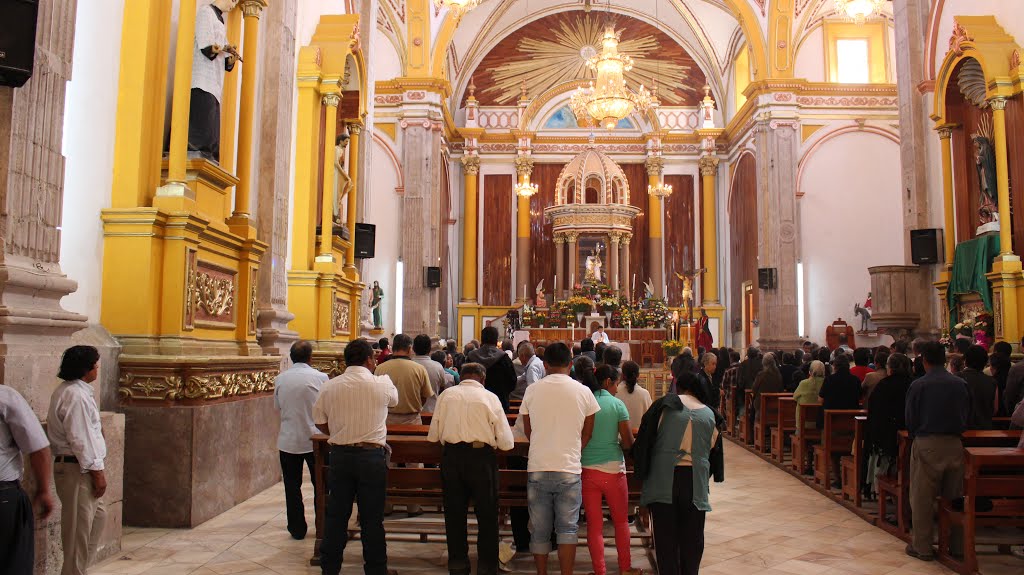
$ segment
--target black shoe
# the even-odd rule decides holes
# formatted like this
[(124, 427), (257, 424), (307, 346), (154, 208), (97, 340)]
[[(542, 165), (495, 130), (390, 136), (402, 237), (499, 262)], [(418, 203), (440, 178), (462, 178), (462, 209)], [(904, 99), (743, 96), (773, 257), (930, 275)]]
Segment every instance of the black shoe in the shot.
[(912, 544), (908, 544), (905, 549), (906, 554), (911, 557), (924, 561), (929, 562), (934, 560), (935, 558), (934, 554), (922, 554), (916, 551)]
[(305, 538), (307, 531), (305, 528), (300, 531), (293, 531), (289, 530), (291, 537), (296, 540), (302, 540)]

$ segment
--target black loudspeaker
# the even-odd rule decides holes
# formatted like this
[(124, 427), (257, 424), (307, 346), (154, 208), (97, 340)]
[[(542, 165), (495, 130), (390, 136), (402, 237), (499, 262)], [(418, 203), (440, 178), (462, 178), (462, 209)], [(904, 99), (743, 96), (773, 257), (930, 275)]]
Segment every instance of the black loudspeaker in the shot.
[(776, 268), (758, 268), (758, 288), (768, 290), (775, 289), (777, 281), (776, 276), (777, 271)]
[(919, 229), (910, 231), (910, 235), (912, 263), (916, 265), (935, 264), (940, 263), (940, 255), (943, 251), (942, 241), (943, 242), (942, 234), (940, 229)]
[(1, 0), (0, 5), (0, 85), (15, 87), (22, 87), (31, 76), (33, 71), (38, 4), (38, 0)]
[(355, 227), (355, 258), (360, 259), (369, 259), (374, 258), (375, 250), (375, 230), (376, 226), (373, 224), (357, 223)]
[(427, 267), (425, 275), (425, 285), (429, 288), (437, 288), (441, 287), (441, 267)]

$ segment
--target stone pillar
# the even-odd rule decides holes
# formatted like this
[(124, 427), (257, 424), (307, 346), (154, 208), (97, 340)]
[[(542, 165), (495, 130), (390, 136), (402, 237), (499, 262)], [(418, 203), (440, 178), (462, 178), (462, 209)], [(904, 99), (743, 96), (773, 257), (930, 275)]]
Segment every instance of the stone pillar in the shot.
[[(664, 297), (663, 248), (662, 218), (663, 212), (661, 200), (657, 195), (648, 194), (649, 241), (648, 258), (648, 268), (654, 287), (656, 297)], [(664, 162), (661, 156), (649, 156), (646, 162), (650, 186), (660, 185)]]
[(774, 112), (766, 112), (757, 120), (755, 140), (758, 160), (758, 184), (759, 238), (758, 255), (759, 267), (776, 269), (777, 283), (775, 289), (761, 290), (758, 314), (760, 323), (759, 346), (768, 349), (794, 349), (799, 346), (796, 273), (797, 233), (795, 186), (797, 173), (798, 121), (786, 115), (774, 116)]
[(329, 263), (334, 261), (333, 252), (333, 211), (331, 207), (334, 203), (334, 180), (329, 174), (329, 167), (333, 165), (340, 96), (332, 85), (329, 92), (323, 94), (322, 101), (325, 108), (324, 141), (324, 146), (321, 151), (322, 157), (322, 164), (325, 168), (321, 183), (321, 228), (319, 253), (315, 262)]
[(295, 316), (287, 310), (287, 272), (285, 264), (287, 256), (292, 127), (291, 112), (295, 89), (295, 29), (297, 18), (297, 0), (278, 0), (269, 4), (263, 15), (266, 21), (260, 92), (261, 108), (257, 156), (260, 168), (257, 173), (256, 186), (257, 199), (256, 218), (258, 240), (270, 245), (259, 265), (257, 294), (258, 320), (258, 340), (265, 354), (282, 356), (282, 363), (286, 365), (289, 346), (298, 339), (298, 333), (286, 327)]
[(476, 303), (478, 299), (477, 278), (478, 248), (478, 179), (480, 160), (478, 156), (471, 155), (463, 157), (464, 171), (463, 272), (462, 301), (468, 303)]
[(568, 286), (568, 291), (570, 295), (574, 289), (577, 280), (582, 283), (583, 278), (576, 278), (575, 275), (578, 268), (578, 258), (577, 241), (579, 236), (579, 232), (567, 232), (565, 236), (567, 243), (567, 249), (569, 253)]
[(956, 242), (955, 211), (954, 198), (952, 156), (952, 144), (951, 140), (952, 128), (947, 126), (938, 129), (942, 167), (944, 208), (944, 246), (947, 275), (952, 268), (953, 258)]
[(610, 233), (609, 264), (609, 269), (608, 274), (609, 282), (609, 286), (615, 293), (619, 293), (620, 283), (620, 278), (619, 257), (621, 234), (617, 232)]
[(632, 274), (630, 266), (630, 245), (632, 233), (624, 233), (622, 239), (620, 246), (622, 253), (620, 259), (620, 269), (622, 291), (628, 294), (631, 300), (634, 296), (633, 292), (632, 278)]
[(355, 265), (355, 241), (356, 235), (355, 231), (358, 202), (359, 179), (360, 147), (361, 135), (363, 128), (361, 121), (349, 123), (348, 127), (350, 135), (349, 148), (349, 176), (351, 185), (347, 200), (347, 220), (346, 224), (349, 234), (350, 244), (346, 251), (344, 272), (348, 278), (356, 281), (360, 278)]
[(404, 291), (402, 331), (406, 333), (436, 335), (439, 327), (439, 289), (425, 287), (425, 267), (439, 265), (440, 189), (441, 157), (441, 126), (438, 120), (419, 117), (402, 120), (403, 138), (403, 154), (402, 163), (406, 170), (406, 182), (401, 211), (401, 256), (404, 263)]
[(702, 305), (719, 304), (718, 279), (716, 179), (719, 159), (712, 155), (701, 157), (699, 164), (703, 180), (703, 187), (701, 203), (702, 207), (702, 251), (705, 271), (701, 277), (702, 281), (701, 299)]
[(241, 4), (244, 21), (244, 35), (241, 92), (239, 107), (238, 140), (238, 164), (237, 175), (239, 182), (236, 188), (234, 208), (232, 216), (233, 223), (247, 225), (251, 210), (251, 193), (253, 186), (253, 140), (255, 117), (256, 84), (258, 67), (259, 43), (259, 26), (261, 13), (267, 5), (266, 0), (244, 0)]
[[(517, 195), (517, 241), (516, 276), (518, 285), (526, 285), (530, 288), (534, 287), (533, 280), (530, 276), (530, 270), (532, 261), (530, 237), (531, 233), (530, 224), (530, 196)], [(519, 184), (529, 185), (534, 163), (533, 159), (528, 155), (521, 155), (516, 158), (515, 163)], [(524, 303), (520, 296), (517, 301)], [(518, 288), (515, 293), (519, 293)]]
[(556, 247), (556, 268), (553, 289), (553, 299), (564, 298), (561, 288), (562, 283), (569, 281), (565, 275), (564, 255), (566, 238), (564, 234), (555, 234), (554, 239)]

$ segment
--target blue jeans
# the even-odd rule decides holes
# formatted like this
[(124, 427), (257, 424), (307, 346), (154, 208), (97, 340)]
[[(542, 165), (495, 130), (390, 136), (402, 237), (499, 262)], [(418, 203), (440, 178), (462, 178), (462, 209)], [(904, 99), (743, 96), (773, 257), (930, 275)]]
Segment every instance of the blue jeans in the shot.
[(579, 514), (582, 502), (582, 488), (581, 475), (561, 472), (529, 472), (527, 490), (531, 537), (530, 550), (532, 554), (546, 555), (552, 550), (551, 539), (552, 529), (554, 529), (557, 545), (576, 545)]

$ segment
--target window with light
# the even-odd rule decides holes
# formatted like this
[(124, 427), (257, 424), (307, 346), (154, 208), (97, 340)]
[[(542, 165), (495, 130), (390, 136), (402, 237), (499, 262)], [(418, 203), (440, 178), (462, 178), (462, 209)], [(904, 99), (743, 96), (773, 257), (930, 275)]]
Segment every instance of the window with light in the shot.
[(838, 38), (835, 45), (836, 55), (837, 79), (838, 83), (870, 83), (870, 68), (869, 43), (867, 38)]

